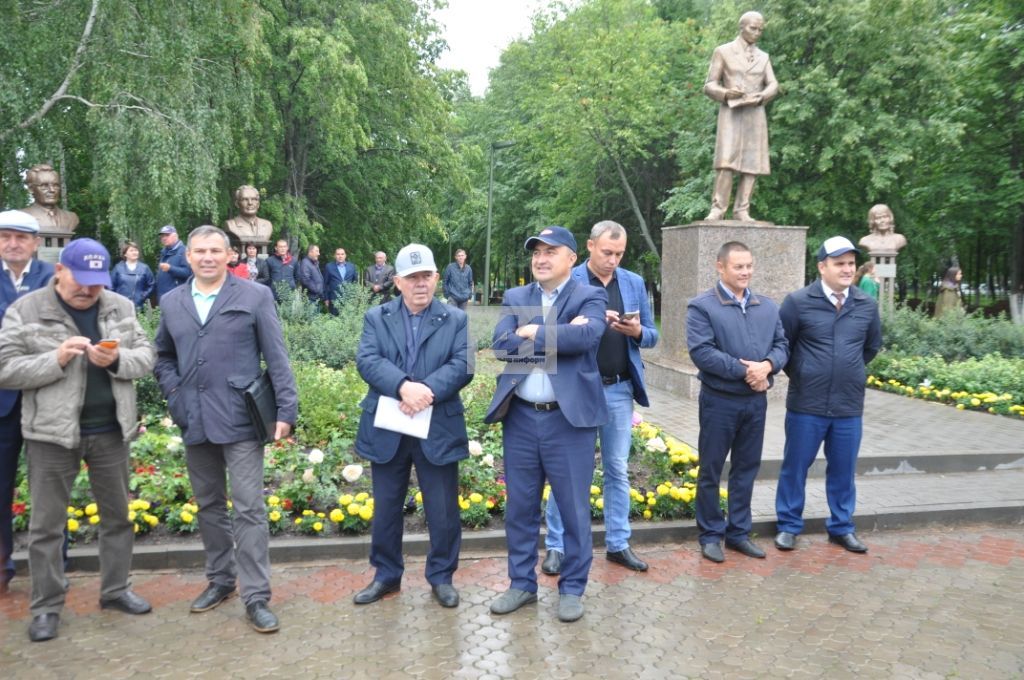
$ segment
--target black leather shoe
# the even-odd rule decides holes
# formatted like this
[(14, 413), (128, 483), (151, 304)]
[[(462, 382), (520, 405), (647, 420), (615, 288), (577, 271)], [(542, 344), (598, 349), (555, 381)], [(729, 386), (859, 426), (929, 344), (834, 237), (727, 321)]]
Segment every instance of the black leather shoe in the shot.
[(758, 546), (748, 539), (746, 539), (741, 541), (733, 542), (726, 541), (726, 547), (752, 558), (758, 558), (762, 559), (766, 557), (765, 552)]
[(792, 533), (783, 531), (777, 533), (774, 542), (778, 550), (789, 551), (795, 549), (796, 535)]
[(457, 607), (459, 603), (459, 595), (456, 589), (450, 584), (435, 584), (431, 586), (433, 596), (442, 607), (451, 608)]
[(721, 563), (725, 561), (725, 557), (719, 542), (701, 544), (701, 553), (704, 558), (716, 563)]
[(246, 610), (248, 622), (257, 632), (264, 633), (272, 633), (278, 631), (280, 626), (278, 619), (269, 608), (267, 602), (262, 600), (256, 600), (246, 606)]
[(150, 603), (130, 590), (127, 590), (116, 598), (107, 600), (100, 600), (100, 605), (101, 609), (115, 609), (131, 615), (139, 615), (149, 613), (152, 609)]
[(631, 549), (628, 547), (621, 551), (607, 552), (606, 559), (611, 562), (621, 565), (629, 569), (639, 572), (645, 572), (649, 568), (648, 564), (636, 556)]
[(55, 613), (48, 613), (34, 616), (30, 624), (29, 631), (29, 637), (31, 641), (36, 642), (44, 641), (56, 638), (58, 634), (59, 614)]
[(541, 570), (544, 574), (551, 575), (558, 575), (561, 571), (562, 562), (564, 558), (564, 554), (562, 552), (555, 550), (548, 550), (541, 566)]
[(354, 596), (353, 600), (355, 604), (360, 605), (370, 604), (379, 600), (389, 593), (397, 592), (400, 588), (400, 582), (386, 583), (374, 580), (369, 585)]
[(195, 613), (200, 613), (208, 611), (216, 607), (228, 599), (235, 591), (235, 586), (218, 585), (210, 583), (207, 587), (192, 603), (190, 608), (190, 612)]
[(858, 553), (867, 553), (868, 547), (859, 540), (854, 533), (850, 533), (839, 536), (829, 535), (829, 542), (839, 545), (851, 552)]

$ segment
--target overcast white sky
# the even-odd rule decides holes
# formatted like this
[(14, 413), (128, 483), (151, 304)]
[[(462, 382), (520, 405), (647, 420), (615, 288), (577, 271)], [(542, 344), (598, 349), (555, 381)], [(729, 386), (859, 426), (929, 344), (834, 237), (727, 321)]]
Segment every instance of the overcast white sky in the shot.
[(440, 58), (439, 65), (445, 68), (463, 70), (467, 72), (472, 93), (477, 96), (482, 96), (487, 87), (489, 70), (498, 65), (501, 52), (513, 39), (529, 36), (531, 23), (530, 19), (537, 9), (548, 4), (543, 0), (448, 0), (448, 7), (435, 14), (450, 49)]

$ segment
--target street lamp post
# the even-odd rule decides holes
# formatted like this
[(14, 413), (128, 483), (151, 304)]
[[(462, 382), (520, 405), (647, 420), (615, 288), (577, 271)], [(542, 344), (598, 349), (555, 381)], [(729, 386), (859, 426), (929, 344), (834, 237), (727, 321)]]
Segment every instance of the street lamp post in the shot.
[(515, 145), (516, 141), (499, 141), (490, 143), (489, 154), (489, 171), (488, 194), (487, 223), (485, 254), (484, 289), (483, 290), (483, 305), (488, 306), (490, 299), (490, 265), (493, 197), (494, 153), (497, 150), (507, 148)]

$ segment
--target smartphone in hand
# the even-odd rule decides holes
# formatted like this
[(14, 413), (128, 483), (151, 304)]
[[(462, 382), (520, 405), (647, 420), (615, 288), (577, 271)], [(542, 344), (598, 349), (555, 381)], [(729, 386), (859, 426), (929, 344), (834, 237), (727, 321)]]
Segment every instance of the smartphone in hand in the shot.
[(105, 339), (102, 339), (96, 343), (98, 345), (107, 349), (112, 349), (117, 348), (119, 344), (119, 340), (115, 338), (109, 338)]

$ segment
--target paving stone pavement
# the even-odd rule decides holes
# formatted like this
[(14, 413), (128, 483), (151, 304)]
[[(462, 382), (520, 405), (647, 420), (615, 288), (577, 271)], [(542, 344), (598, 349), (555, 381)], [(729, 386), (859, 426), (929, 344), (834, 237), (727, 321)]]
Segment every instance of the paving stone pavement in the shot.
[(701, 560), (693, 543), (643, 546), (642, 553), (652, 566), (647, 575), (629, 572), (596, 555), (582, 621), (567, 625), (556, 621), (556, 579), (541, 575), (540, 603), (503, 617), (491, 616), (486, 605), (506, 587), (504, 554), (464, 555), (455, 579), (463, 604), (451, 611), (436, 606), (422, 577), (423, 559), (410, 559), (404, 590), (374, 605), (355, 607), (350, 598), (369, 579), (366, 561), (345, 560), (275, 566), (273, 606), (283, 622), (280, 634), (260, 636), (245, 625), (243, 607), (237, 597), (206, 614), (189, 614), (188, 604), (204, 585), (200, 570), (135, 573), (134, 588), (154, 604), (154, 612), (138, 618), (98, 609), (98, 577), (75, 573), (57, 641), (31, 644), (27, 639), (27, 579), (19, 577), (0, 601), (0, 673), (5, 679), (162, 677), (455, 678), (1014, 678), (1024, 677), (1024, 535), (1020, 526), (975, 525), (862, 534), (871, 552), (856, 556), (826, 542), (823, 535), (803, 536), (798, 550), (784, 554), (770, 547), (766, 560), (753, 560), (728, 551), (723, 566)]

